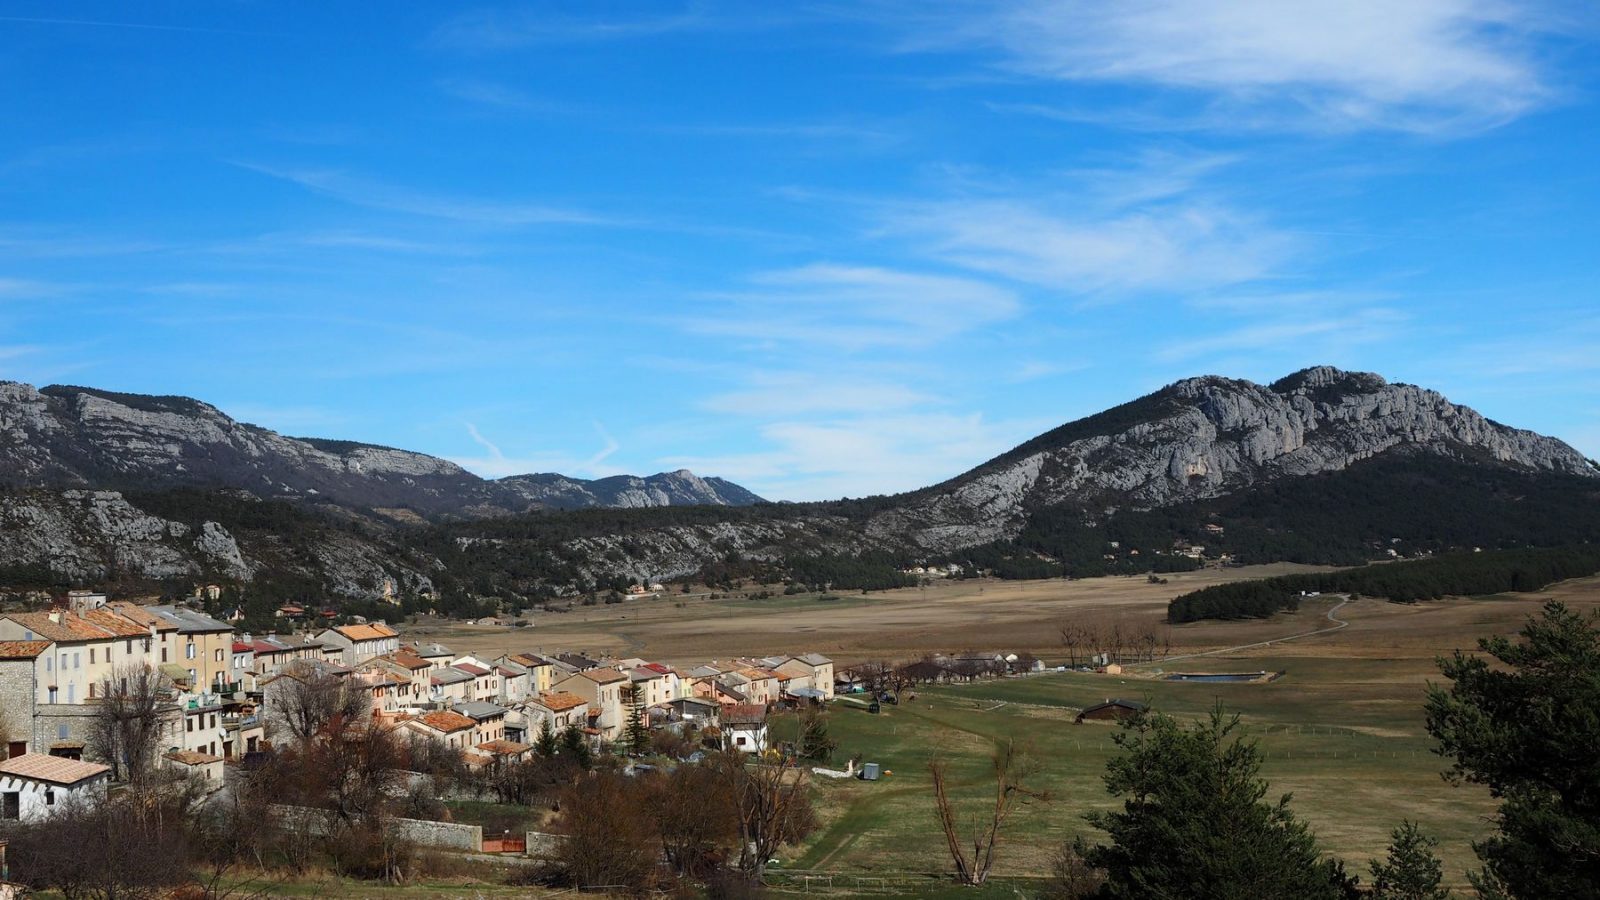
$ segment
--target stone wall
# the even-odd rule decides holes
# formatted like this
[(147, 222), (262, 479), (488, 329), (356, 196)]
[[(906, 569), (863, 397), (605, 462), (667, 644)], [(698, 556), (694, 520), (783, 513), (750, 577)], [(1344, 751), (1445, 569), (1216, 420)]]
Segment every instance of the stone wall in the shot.
[(95, 759), (92, 741), (92, 727), (99, 709), (98, 705), (80, 704), (39, 704), (34, 707), (34, 742), (30, 748), (33, 752), (48, 753), (53, 744), (65, 742), (78, 742), (84, 744), (84, 759)]
[(538, 859), (552, 859), (564, 842), (569, 838), (565, 835), (537, 832), (526, 832), (525, 836), (526, 844), (525, 852), (527, 856)]
[[(468, 852), (481, 852), (483, 845), (482, 827), (478, 826), (400, 818), (389, 820), (389, 826), (392, 834), (415, 845)], [(322, 834), (328, 826), (328, 813), (317, 809), (279, 805), (271, 807), (284, 826), (306, 828), (311, 834)]]
[(0, 753), (5, 750), (4, 744), (14, 741), (28, 740), (30, 752), (38, 748), (32, 722), (36, 687), (34, 681), (34, 661), (24, 659), (0, 661)]

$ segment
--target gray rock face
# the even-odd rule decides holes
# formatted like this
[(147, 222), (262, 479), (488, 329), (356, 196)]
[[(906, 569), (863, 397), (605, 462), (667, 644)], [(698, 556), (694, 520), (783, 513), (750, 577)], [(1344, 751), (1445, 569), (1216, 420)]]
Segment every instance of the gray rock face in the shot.
[(876, 530), (909, 532), (918, 546), (943, 551), (1014, 535), (1029, 508), (1069, 503), (1095, 508), (1109, 506), (1148, 509), (1227, 494), (1260, 482), (1340, 470), (1362, 460), (1396, 450), (1483, 457), (1502, 465), (1588, 476), (1600, 474), (1584, 456), (1560, 440), (1497, 424), (1431, 390), (1386, 382), (1377, 375), (1320, 367), (1300, 371), (1270, 386), (1211, 376), (1182, 380), (1141, 401), (1149, 412), (1137, 422), (1041, 446), (1019, 457), (1009, 453), (883, 516)]
[(94, 584), (123, 575), (146, 579), (223, 579), (246, 583), (265, 570), (302, 575), (322, 583), (331, 596), (369, 599), (383, 596), (387, 590), (432, 592), (431, 579), (400, 558), (393, 547), (328, 528), (303, 538), (306, 554), (286, 553), (275, 536), (267, 536), (246, 547), (219, 523), (207, 521), (195, 526), (154, 516), (136, 508), (119, 492), (90, 490), (0, 492), (0, 567), (36, 565), (81, 584)]
[(756, 503), (760, 498), (722, 479), (702, 479), (684, 470), (642, 478), (623, 476), (592, 481), (547, 475), (487, 481), (444, 459), (396, 449), (345, 441), (288, 437), (232, 419), (213, 406), (190, 398), (120, 394), (88, 388), (53, 386), (41, 389), (13, 382), (0, 382), (0, 488), (68, 487), (161, 489), (182, 486), (224, 487), (248, 490), (262, 497), (296, 499), (317, 498), (356, 508), (407, 508), (426, 516), (468, 518), (504, 515), (542, 508)]
[(1534, 470), (1600, 477), (1595, 465), (1562, 441), (1501, 425), (1428, 389), (1389, 383), (1377, 375), (1320, 367), (1296, 373), (1268, 386), (1214, 376), (1184, 380), (1116, 410), (1063, 426), (942, 485), (909, 494), (861, 524), (807, 516), (801, 510), (780, 528), (766, 523), (722, 526), (713, 537), (702, 529), (672, 528), (630, 533), (627, 540), (586, 539), (580, 549), (625, 554), (624, 575), (659, 577), (691, 572), (736, 550), (747, 559), (764, 559), (809, 550), (849, 554), (874, 549), (914, 549), (931, 555), (1015, 537), (1031, 510), (1065, 504), (1081, 507), (1089, 517), (1109, 507), (1147, 509), (1229, 494), (1259, 483), (1336, 471), (1387, 452), (1424, 452)]
[(684, 468), (673, 472), (641, 477), (625, 475), (592, 480), (580, 479), (554, 474), (512, 476), (498, 480), (497, 485), (515, 493), (533, 505), (561, 509), (593, 507), (639, 508), (682, 505), (711, 505), (742, 506), (762, 502), (761, 498), (746, 489), (720, 478), (702, 478)]

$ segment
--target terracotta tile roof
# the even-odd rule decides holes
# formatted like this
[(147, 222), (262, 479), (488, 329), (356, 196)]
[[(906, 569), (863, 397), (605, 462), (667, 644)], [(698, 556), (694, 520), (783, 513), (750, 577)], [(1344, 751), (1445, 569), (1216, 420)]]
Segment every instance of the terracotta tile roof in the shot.
[(629, 680), (627, 675), (615, 669), (605, 668), (598, 668), (581, 671), (579, 675), (598, 684), (609, 684)]
[(0, 641), (0, 659), (30, 659), (38, 657), (50, 647), (51, 642), (44, 640), (35, 640), (31, 641)]
[(436, 730), (447, 734), (475, 727), (474, 720), (466, 716), (447, 710), (440, 710), (427, 713), (421, 716), (417, 720)]
[(551, 665), (550, 661), (535, 654), (525, 653), (520, 653), (510, 656), (511, 660), (519, 664), (530, 668), (547, 667)]
[(766, 708), (758, 704), (733, 705), (721, 713), (720, 719), (723, 726), (740, 725), (760, 725), (766, 720)]
[(350, 625), (335, 627), (334, 631), (352, 641), (366, 641), (397, 637), (399, 633), (386, 625), (380, 624), (370, 624), (366, 625)]
[(176, 624), (149, 611), (137, 604), (127, 601), (111, 601), (107, 606), (132, 621), (147, 628), (153, 627), (159, 632), (170, 632), (179, 629)]
[(538, 701), (540, 705), (555, 712), (563, 712), (577, 707), (586, 705), (587, 701), (569, 692), (561, 691), (540, 693)]
[(221, 757), (190, 750), (191, 751), (174, 751), (166, 753), (164, 758), (186, 765), (200, 765), (222, 761)]
[(470, 663), (455, 663), (451, 667), (467, 673), (476, 677), (479, 677), (490, 674), (489, 670)]
[(113, 637), (111, 632), (69, 611), (7, 613), (5, 616), (43, 639), (61, 642), (76, 642), (109, 639)]
[(669, 667), (659, 663), (649, 663), (642, 667), (657, 672), (664, 675), (669, 674), (673, 674), (674, 670)]
[(73, 785), (90, 778), (110, 771), (110, 766), (36, 753), (28, 753), (0, 762), (0, 774), (11, 775), (38, 781), (45, 781), (63, 785)]
[(529, 745), (507, 740), (494, 740), (477, 745), (477, 749), (499, 755), (516, 755), (525, 753), (533, 748)]
[(432, 663), (415, 654), (404, 650), (399, 650), (391, 655), (392, 660), (399, 665), (411, 670), (419, 670), (432, 668)]
[(105, 629), (118, 637), (150, 637), (150, 629), (111, 609), (102, 608), (90, 610), (82, 615), (85, 619)]

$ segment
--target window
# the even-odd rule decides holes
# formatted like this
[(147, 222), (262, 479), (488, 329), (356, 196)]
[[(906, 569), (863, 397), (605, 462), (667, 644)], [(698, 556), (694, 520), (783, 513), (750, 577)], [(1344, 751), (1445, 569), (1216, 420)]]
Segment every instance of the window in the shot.
[(47, 702), (54, 705), (57, 701), (57, 695), (58, 689), (55, 687), (49, 687), (47, 692), (48, 694), (48, 698)]
[(20, 792), (10, 791), (3, 794), (3, 802), (0, 802), (0, 818), (12, 820), (20, 819)]
[(90, 661), (91, 665), (94, 665), (96, 661), (96, 652), (95, 648), (90, 648)]
[(186, 731), (190, 733), (194, 732), (194, 718), (186, 718), (185, 721)]
[(63, 724), (57, 726), (57, 741), (65, 741), (69, 736), (69, 726)]
[(186, 659), (196, 659), (196, 646), (192, 641), (186, 645), (185, 655), (186, 653)]
[(49, 656), (45, 656), (46, 666), (46, 672), (53, 672), (53, 657)]
[(76, 669), (81, 668), (81, 651), (73, 653), (73, 668)]
[(133, 647), (131, 638), (125, 639), (125, 653), (128, 655), (132, 655), (133, 651)]
[(214, 655), (215, 661), (219, 663), (224, 661), (224, 651), (220, 648), (215, 651)]
[(53, 788), (47, 788), (44, 793), (44, 801), (47, 806), (53, 806), (55, 803), (55, 796)]
[(67, 703), (72, 704), (76, 702), (75, 693), (75, 682), (69, 682), (67, 692)]

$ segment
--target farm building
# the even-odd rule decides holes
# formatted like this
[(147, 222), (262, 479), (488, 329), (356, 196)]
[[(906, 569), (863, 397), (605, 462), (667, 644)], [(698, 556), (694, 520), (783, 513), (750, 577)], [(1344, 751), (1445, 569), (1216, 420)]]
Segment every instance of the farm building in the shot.
[(1079, 723), (1086, 721), (1118, 721), (1130, 718), (1146, 709), (1145, 704), (1137, 701), (1118, 699), (1109, 699), (1104, 702), (1084, 708), (1074, 720)]

